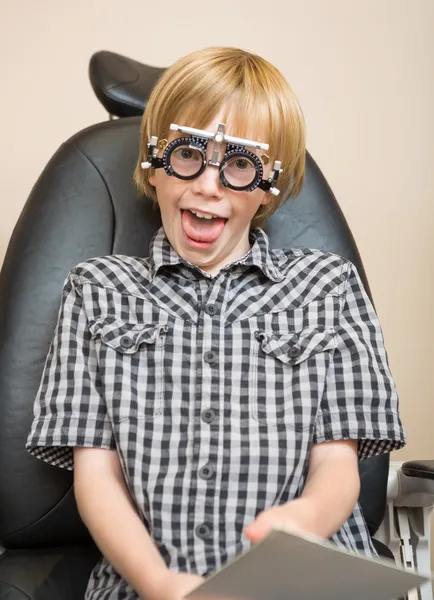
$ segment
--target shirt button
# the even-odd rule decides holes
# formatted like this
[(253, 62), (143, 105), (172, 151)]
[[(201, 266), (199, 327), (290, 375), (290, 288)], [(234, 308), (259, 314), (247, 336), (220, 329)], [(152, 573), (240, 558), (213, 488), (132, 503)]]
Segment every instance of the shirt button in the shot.
[(206, 353), (205, 351), (204, 358), (205, 362), (211, 364), (217, 361), (217, 353), (213, 351), (207, 351)]
[(217, 310), (217, 309), (215, 305), (210, 304), (205, 307), (205, 311), (208, 315), (213, 316), (216, 314)]
[(215, 411), (212, 409), (206, 409), (202, 412), (201, 416), (202, 420), (206, 423), (210, 423), (215, 419), (216, 415)]
[(123, 336), (120, 340), (120, 343), (123, 348), (128, 349), (132, 347), (134, 343), (132, 339), (131, 338), (127, 336)]
[(291, 358), (296, 358), (300, 355), (301, 351), (297, 346), (293, 346), (290, 348), (288, 353)]
[(203, 540), (207, 540), (208, 539), (212, 536), (212, 532), (210, 527), (205, 523), (202, 524), (196, 527), (195, 532), (198, 537)]
[(214, 469), (212, 465), (204, 465), (199, 471), (199, 476), (203, 479), (207, 480), (212, 478), (214, 474)]

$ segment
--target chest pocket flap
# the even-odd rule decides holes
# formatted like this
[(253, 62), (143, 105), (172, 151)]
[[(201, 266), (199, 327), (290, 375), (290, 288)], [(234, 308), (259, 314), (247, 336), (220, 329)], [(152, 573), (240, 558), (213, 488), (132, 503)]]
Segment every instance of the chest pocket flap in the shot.
[(132, 354), (138, 351), (143, 345), (147, 345), (155, 344), (158, 338), (166, 333), (168, 329), (167, 325), (143, 324), (133, 323), (106, 319), (102, 322), (96, 323), (91, 329), (95, 338), (99, 338), (106, 345), (123, 354)]
[(284, 363), (295, 365), (301, 363), (311, 355), (333, 349), (336, 347), (335, 329), (329, 329), (324, 330), (316, 329), (306, 329), (299, 333), (287, 334), (272, 333), (260, 330), (255, 333), (255, 337), (260, 343), (261, 348), (265, 353), (273, 356)]

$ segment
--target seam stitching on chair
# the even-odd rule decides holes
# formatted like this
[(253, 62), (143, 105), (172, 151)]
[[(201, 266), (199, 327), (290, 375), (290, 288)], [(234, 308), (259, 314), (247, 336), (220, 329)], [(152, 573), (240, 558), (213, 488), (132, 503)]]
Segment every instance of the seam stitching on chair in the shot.
[(111, 249), (113, 252), (115, 234), (116, 228), (116, 214), (112, 195), (108, 186), (105, 180), (100, 171), (93, 161), (79, 148), (74, 144), (76, 143), (68, 142), (65, 144), (71, 146), (95, 169), (104, 185), (111, 203), (113, 211), (113, 217), (114, 221), (113, 228)]
[(106, 89), (109, 90), (120, 88), (123, 86), (132, 84), (137, 83), (140, 77), (140, 75), (138, 71), (136, 71), (135, 78), (130, 81), (123, 81), (118, 83), (114, 83), (110, 85), (108, 85)]
[(19, 591), (25, 595), (28, 600), (31, 600), (31, 596), (29, 596), (27, 592), (26, 592), (21, 588), (20, 588), (14, 584), (12, 584), (6, 581), (2, 580), (0, 580), (0, 583), (7, 585), (14, 589)]
[[(45, 514), (41, 516), (36, 520), (31, 523), (13, 531), (8, 534), (7, 537), (8, 538), (17, 534), (21, 533), (39, 523), (50, 515), (64, 500), (68, 494), (73, 488), (72, 484), (65, 493)], [(6, 552), (8, 548), (6, 545)], [(55, 468), (57, 467), (52, 467)]]
[(119, 106), (127, 106), (132, 108), (143, 109), (143, 104), (130, 99), (126, 100), (120, 100), (116, 95), (112, 95), (111, 92), (121, 88), (125, 85), (130, 85), (136, 83), (139, 79), (139, 72), (136, 77), (133, 81), (129, 82), (125, 82), (109, 85), (105, 94), (104, 94), (106, 98), (115, 103)]

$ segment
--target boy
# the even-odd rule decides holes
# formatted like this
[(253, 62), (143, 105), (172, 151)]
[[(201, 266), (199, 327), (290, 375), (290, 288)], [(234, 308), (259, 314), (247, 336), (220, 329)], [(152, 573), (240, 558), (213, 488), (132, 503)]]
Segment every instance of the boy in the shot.
[(152, 240), (149, 259), (120, 256), (97, 257), (75, 267), (65, 282), (58, 324), (35, 405), (35, 418), (27, 447), (35, 456), (74, 471), (74, 486), (79, 512), (104, 556), (91, 575), (86, 600), (152, 599), (173, 600), (182, 598), (207, 575), (263, 537), (277, 523), (333, 539), (338, 545), (369, 554), (375, 553), (357, 501), (359, 492), (357, 459), (403, 447), (405, 441), (399, 418), (397, 401), (378, 322), (354, 266), (339, 256), (314, 250), (271, 250), (265, 233), (259, 228), (286, 197), (295, 196), (303, 185), (305, 142), (303, 117), (296, 98), (280, 72), (260, 57), (233, 48), (211, 48), (186, 56), (168, 70), (155, 87), (143, 117), (140, 155), (134, 178), (140, 190), (158, 200), (163, 226)]

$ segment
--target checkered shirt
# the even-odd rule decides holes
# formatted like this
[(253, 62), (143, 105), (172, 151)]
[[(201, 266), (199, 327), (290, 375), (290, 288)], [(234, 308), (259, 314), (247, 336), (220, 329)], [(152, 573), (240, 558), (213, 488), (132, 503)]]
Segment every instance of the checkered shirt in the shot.
[[(117, 449), (129, 489), (143, 521), (170, 569), (207, 575), (251, 546), (242, 530), (261, 511), (300, 496), (304, 487), (311, 445), (331, 440), (357, 439), (360, 459), (403, 447), (405, 440), (398, 413), (398, 400), (389, 368), (379, 323), (354, 265), (338, 255), (310, 249), (271, 250), (266, 234), (258, 228), (251, 235), (251, 250), (241, 259), (229, 265), (213, 277), (176, 255), (161, 228), (151, 243), (149, 259), (117, 255), (91, 259), (76, 266), (65, 281), (56, 331), (49, 351), (35, 405), (34, 420), (27, 444), (29, 452), (53, 465), (73, 470), (73, 446)], [(138, 600), (135, 591), (123, 580), (104, 557), (90, 578), (85, 600)], [(359, 505), (333, 538), (337, 545), (367, 554), (375, 554)]]

